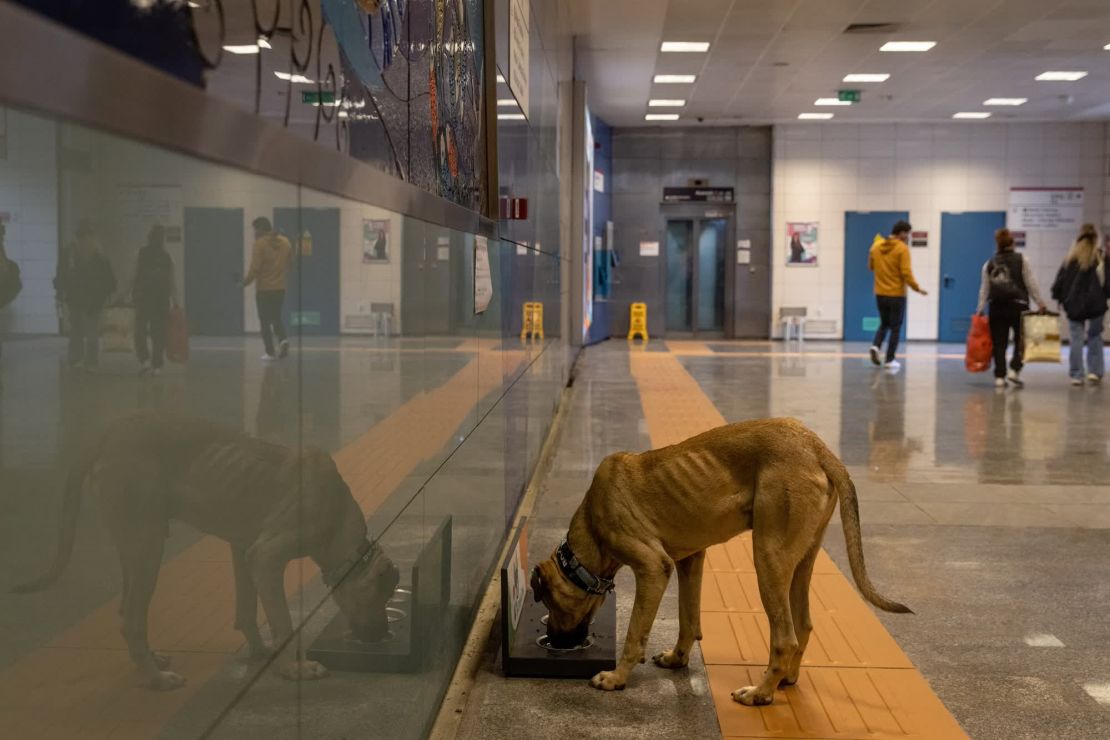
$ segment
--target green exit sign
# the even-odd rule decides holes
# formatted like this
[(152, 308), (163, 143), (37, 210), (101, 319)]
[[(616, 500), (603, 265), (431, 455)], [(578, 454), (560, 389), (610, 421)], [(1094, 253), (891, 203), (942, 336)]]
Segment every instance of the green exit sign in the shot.
[(861, 90), (838, 90), (838, 100), (842, 102), (857, 103), (861, 101)]
[(328, 105), (334, 105), (335, 101), (335, 93), (332, 91), (307, 90), (302, 92), (302, 102), (305, 104), (317, 105), (321, 103)]

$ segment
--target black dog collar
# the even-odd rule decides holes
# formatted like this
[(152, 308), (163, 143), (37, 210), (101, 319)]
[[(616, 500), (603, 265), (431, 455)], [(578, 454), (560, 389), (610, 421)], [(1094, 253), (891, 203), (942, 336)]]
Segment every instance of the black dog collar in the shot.
[(570, 548), (565, 538), (555, 552), (555, 559), (564, 575), (574, 584), (589, 594), (604, 596), (614, 589), (614, 584), (613, 580), (594, 575), (580, 563)]
[(340, 565), (323, 572), (322, 579), (329, 588), (333, 588), (353, 569), (369, 562), (377, 549), (376, 543), (372, 543), (369, 539), (365, 539), (359, 545), (354, 555), (344, 561)]

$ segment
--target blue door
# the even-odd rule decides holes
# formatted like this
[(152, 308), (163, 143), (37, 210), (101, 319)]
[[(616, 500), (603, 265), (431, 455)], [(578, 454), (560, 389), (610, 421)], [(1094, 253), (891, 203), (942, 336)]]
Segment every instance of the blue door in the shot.
[[(844, 315), (844, 341), (871, 341), (879, 324), (879, 317), (874, 294), (874, 284), (868, 261), (869, 251), (876, 235), (888, 235), (893, 225), (900, 220), (908, 220), (908, 212), (845, 212)], [(906, 322), (903, 322), (902, 338), (905, 338)]]
[(334, 208), (274, 208), (274, 228), (289, 239), (293, 247), (294, 265), (289, 275), (285, 306), (285, 315), (291, 333), (338, 336), (340, 323), (339, 310), (340, 284), (340, 211)]
[(942, 213), (941, 232), (941, 283), (940, 288), (938, 337), (940, 341), (961, 343), (966, 340), (971, 317), (977, 306), (982, 266), (994, 253), (994, 232), (1005, 226), (1006, 212), (987, 212)]
[(244, 211), (238, 208), (186, 208), (184, 214), (184, 292), (190, 332), (202, 336), (242, 336), (244, 329), (244, 301), (243, 290), (236, 281), (242, 277), (244, 260)]

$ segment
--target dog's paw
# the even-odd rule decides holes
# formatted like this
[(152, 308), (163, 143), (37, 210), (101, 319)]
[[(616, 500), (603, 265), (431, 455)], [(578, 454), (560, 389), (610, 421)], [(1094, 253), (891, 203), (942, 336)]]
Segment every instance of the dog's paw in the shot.
[(151, 653), (156, 666), (160, 670), (165, 670), (169, 668), (172, 662), (171, 656), (159, 653)]
[(761, 695), (758, 691), (758, 687), (752, 686), (747, 686), (732, 692), (731, 697), (736, 702), (749, 706), (760, 706), (772, 704), (773, 696), (769, 695)]
[(786, 687), (793, 686), (797, 684), (799, 680), (799, 674), (795, 674), (793, 675), (789, 675), (783, 678), (780, 682), (780, 687)]
[(653, 661), (656, 666), (667, 669), (676, 670), (687, 666), (689, 662), (689, 658), (688, 654), (678, 655), (674, 649), (653, 656)]
[(147, 681), (147, 687), (153, 690), (162, 691), (168, 691), (178, 689), (186, 685), (186, 679), (182, 676), (174, 672), (161, 670)]
[(286, 664), (279, 669), (280, 675), (289, 680), (316, 680), (322, 678), (327, 675), (328, 671), (324, 666), (319, 663), (314, 661), (305, 660), (291, 662)]
[(625, 683), (619, 679), (615, 671), (601, 671), (592, 678), (589, 685), (594, 688), (606, 691), (623, 690), (625, 687)]

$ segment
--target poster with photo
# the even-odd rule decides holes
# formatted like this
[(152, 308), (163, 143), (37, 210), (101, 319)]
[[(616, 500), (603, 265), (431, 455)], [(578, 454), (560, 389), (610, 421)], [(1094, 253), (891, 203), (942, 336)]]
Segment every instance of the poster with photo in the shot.
[(362, 261), (367, 264), (380, 263), (388, 263), (390, 259), (390, 220), (363, 219), (363, 238), (362, 254)]
[(818, 222), (792, 222), (787, 224), (787, 239), (786, 262), (787, 266), (816, 266), (818, 261)]

